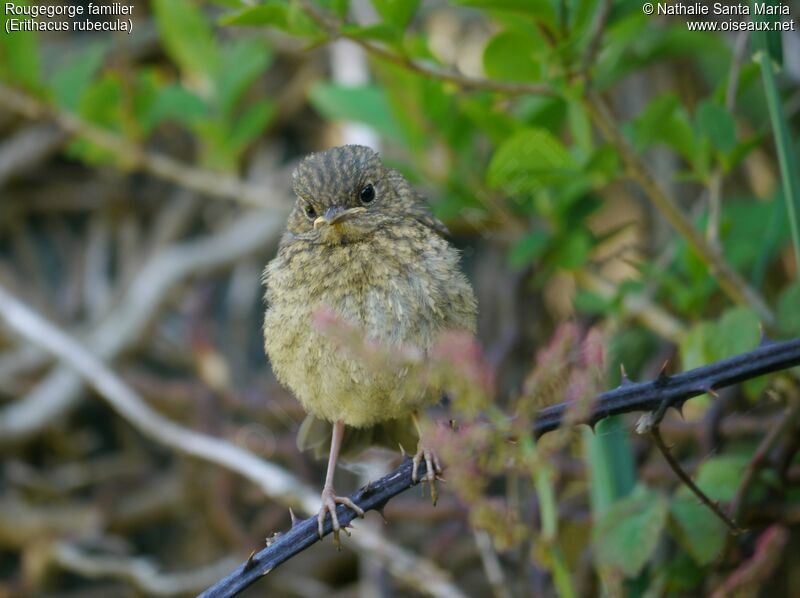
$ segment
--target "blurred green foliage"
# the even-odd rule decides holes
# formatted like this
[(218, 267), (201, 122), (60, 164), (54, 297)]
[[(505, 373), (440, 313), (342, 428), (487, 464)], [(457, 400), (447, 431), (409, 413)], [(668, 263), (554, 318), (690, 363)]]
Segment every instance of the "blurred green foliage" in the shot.
[[(733, 49), (722, 35), (687, 31), (685, 21), (648, 18), (637, 1), (457, 0), (466, 20), (480, 20), (489, 32), (482, 51), (483, 82), (547, 85), (548, 93), (508, 92), (463, 77), (436, 76), (454, 70), (432, 48), (428, 31), (418, 25), (419, 1), (372, 0), (377, 21), (364, 26), (350, 21), (348, 0), (243, 2), (228, 0), (209, 6), (187, 0), (153, 0), (152, 8), (160, 39), (174, 69), (137, 64), (128, 80), (108, 62), (109, 45), (89, 44), (49, 73), (43, 73), (36, 33), (0, 35), (0, 75), (3, 81), (44, 99), (58, 108), (143, 146), (164, 127), (177, 127), (195, 139), (197, 163), (219, 172), (240, 170), (248, 148), (269, 129), (276, 112), (276, 98), (262, 85), (275, 65), (275, 51), (264, 30), (277, 30), (310, 50), (340, 35), (383, 50), (372, 54), (373, 81), (356, 87), (324, 79), (311, 86), (307, 100), (324, 121), (368, 124), (380, 137), (394, 165), (431, 189), (432, 208), (457, 231), (483, 231), (506, 240), (509, 265), (520, 272), (536, 269), (529, 283), (539, 290), (554, 276), (574, 276), (597, 271), (601, 248), (627, 232), (627, 225), (601, 232), (591, 223), (629, 180), (619, 147), (597, 135), (590, 111), (588, 90), (624, 97), (632, 80), (651, 81), (668, 65), (692, 71), (691, 94), (682, 89), (659, 94), (654, 90), (624, 115), (621, 132), (648, 165), (665, 152), (676, 166), (670, 186), (692, 212), (695, 228), (705, 230), (710, 218), (705, 201), (715, 178), (734, 181), (723, 189), (718, 227), (720, 255), (766, 297), (778, 316), (774, 334), (800, 336), (800, 284), (785, 266), (791, 227), (783, 207), (799, 200), (774, 184), (765, 196), (743, 182), (743, 166), (754, 152), (770, 152), (773, 127), (785, 127), (785, 139), (796, 139), (797, 119), (770, 123), (761, 80), (748, 61), (732, 71)], [(633, 376), (647, 370), (648, 359), (657, 353), (658, 336), (628, 312), (626, 299), (641, 299), (668, 311), (682, 326), (676, 342), (682, 367), (691, 368), (754, 348), (760, 341), (760, 322), (750, 305), (733, 305), (723, 294), (715, 276), (684, 239), (653, 224), (663, 216), (643, 208), (651, 220), (631, 215), (643, 245), (655, 234), (662, 240), (647, 247), (649, 254), (633, 263), (634, 274), (614, 286), (611, 295), (579, 285), (570, 298), (577, 316), (607, 323), (612, 371), (623, 360)], [(592, 531), (596, 562), (634, 580), (649, 572), (652, 586), (675, 590), (697, 588), (724, 546), (727, 529), (683, 490), (670, 493), (637, 480), (635, 489), (608, 489), (612, 505), (598, 515)], [(718, 455), (704, 461), (697, 474), (698, 483), (714, 500), (731, 500), (749, 456)], [(73, 157), (92, 163), (124, 163), (119, 156), (79, 138), (70, 146)], [(780, 62), (780, 37), (767, 33), (761, 43), (773, 61)], [(597, 470), (633, 460), (627, 443), (622, 452), (592, 466)], [(507, 545), (521, 541), (509, 526), (490, 524)], [(555, 551), (546, 558), (556, 577), (566, 572)], [(765, 381), (747, 384), (749, 398), (757, 400)], [(541, 500), (549, 491), (545, 477), (535, 485)], [(486, 503), (472, 520), (493, 519)], [(725, 97), (729, 86), (742, 101), (735, 107)], [(338, 30), (335, 36), (314, 16), (320, 14)]]

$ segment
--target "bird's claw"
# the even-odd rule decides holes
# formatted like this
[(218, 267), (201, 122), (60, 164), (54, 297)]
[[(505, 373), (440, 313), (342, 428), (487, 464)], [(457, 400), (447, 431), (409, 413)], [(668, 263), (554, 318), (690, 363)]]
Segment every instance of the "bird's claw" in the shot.
[(443, 471), (437, 455), (430, 449), (423, 445), (420, 445), (417, 452), (412, 459), (412, 480), (415, 484), (419, 481), (418, 470), (420, 464), (424, 458), (426, 466), (425, 479), (430, 484), (431, 495), (432, 501), (435, 507), (438, 499), (438, 493), (436, 485), (437, 476)]
[(347, 529), (340, 526), (336, 512), (337, 504), (342, 504), (354, 511), (356, 515), (362, 518), (364, 517), (364, 510), (353, 502), (350, 498), (346, 497), (337, 496), (332, 487), (325, 487), (322, 492), (321, 499), (322, 504), (318, 516), (318, 532), (321, 540), (324, 535), (324, 526), (326, 514), (330, 513), (332, 524), (332, 528), (335, 544), (340, 550), (341, 544), (339, 536), (339, 532), (343, 529), (348, 536), (350, 535)]

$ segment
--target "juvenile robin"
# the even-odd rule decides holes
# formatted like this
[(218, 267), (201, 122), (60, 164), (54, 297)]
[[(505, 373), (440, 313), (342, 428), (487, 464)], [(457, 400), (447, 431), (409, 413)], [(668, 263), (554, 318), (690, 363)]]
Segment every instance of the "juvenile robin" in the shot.
[(426, 204), (399, 172), (385, 167), (373, 149), (350, 144), (307, 156), (293, 173), (293, 189), (297, 198), (276, 256), (264, 270), (266, 309), (264, 326), (265, 348), (277, 379), (292, 391), (312, 419), (329, 422), (332, 429), (327, 473), (318, 518), (320, 537), (326, 516), (330, 512), (336, 543), (340, 529), (335, 506), (342, 503), (363, 517), (363, 511), (348, 498), (335, 495), (333, 484), (334, 472), (345, 433), (391, 443), (385, 436), (415, 424), (418, 444), (412, 475), (416, 483), (419, 463), (425, 459), (427, 476), (435, 500), (435, 475), (441, 470), (437, 458), (423, 442), (416, 419), (417, 410), (438, 399), (436, 394), (403, 391), (403, 371), (370, 368), (355, 354), (349, 353), (315, 325), (315, 315), (322, 309), (332, 310), (342, 320), (353, 325), (384, 348), (411, 346), (426, 352), (443, 331), (475, 331), (477, 304), (470, 284), (459, 268), (459, 253), (444, 239), (445, 226), (431, 214)]

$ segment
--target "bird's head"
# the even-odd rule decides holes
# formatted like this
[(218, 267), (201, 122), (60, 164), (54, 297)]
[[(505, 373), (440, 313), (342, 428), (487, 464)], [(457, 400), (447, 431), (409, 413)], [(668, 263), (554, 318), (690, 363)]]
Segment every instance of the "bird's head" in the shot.
[(384, 167), (377, 153), (367, 147), (355, 145), (347, 145), (312, 154), (304, 159), (294, 171), (292, 184), (297, 200), (288, 223), (289, 232), (310, 242), (329, 244), (340, 244), (360, 241), (366, 238), (374, 231), (406, 216), (414, 198), (410, 186), (400, 174)]

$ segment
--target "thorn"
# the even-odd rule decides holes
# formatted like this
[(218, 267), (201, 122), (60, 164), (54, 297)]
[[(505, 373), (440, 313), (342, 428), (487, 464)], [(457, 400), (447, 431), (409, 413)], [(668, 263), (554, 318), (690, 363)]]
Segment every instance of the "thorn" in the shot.
[(257, 558), (255, 558), (256, 554), (256, 550), (254, 549), (249, 556), (243, 568), (243, 572), (247, 572), (256, 566), (259, 562)]
[(620, 387), (622, 387), (631, 384), (631, 381), (629, 377), (625, 367), (623, 363), (620, 363), (620, 370), (621, 378)]
[(370, 480), (369, 479), (365, 486), (359, 489), (359, 491), (358, 498), (361, 499), (365, 497), (370, 493), (372, 489), (371, 487), (372, 481)]
[(597, 422), (593, 422), (589, 421), (591, 422), (586, 422), (586, 423), (589, 427), (592, 433), (596, 433), (595, 427), (596, 429)]
[(681, 419), (685, 419), (683, 410), (685, 404), (686, 403), (682, 402), (675, 405), (674, 404), (674, 408), (677, 412), (680, 415)]
[(387, 518), (386, 520), (384, 509), (385, 509), (385, 505), (378, 508), (373, 509), (380, 515), (385, 525), (388, 523)]
[(398, 443), (399, 448), (401, 453), (404, 458), (409, 456), (401, 443)]
[(635, 426), (635, 430), (637, 434), (643, 434), (648, 433), (652, 430), (655, 423), (656, 418), (654, 412), (648, 412), (641, 415)]
[(664, 381), (670, 377), (668, 376), (666, 372), (669, 364), (669, 360), (665, 360), (660, 369), (658, 376), (658, 380), (660, 381)]
[(291, 521), (291, 528), (294, 528), (300, 521), (300, 520), (294, 513), (292, 509), (293, 508), (289, 508), (289, 512)]
[(720, 395), (713, 388), (709, 387), (704, 391), (711, 396), (716, 399), (718, 399)]
[(453, 431), (457, 430), (457, 423), (455, 419), (450, 419), (449, 422), (448, 421), (450, 427)]

